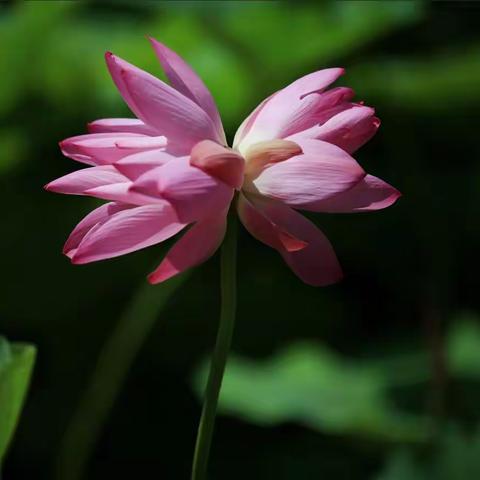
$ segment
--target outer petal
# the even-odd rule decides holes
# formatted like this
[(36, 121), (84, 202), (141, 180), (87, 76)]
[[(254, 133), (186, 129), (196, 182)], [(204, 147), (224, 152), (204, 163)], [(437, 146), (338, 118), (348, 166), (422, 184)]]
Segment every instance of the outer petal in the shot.
[(175, 148), (177, 152), (189, 153), (194, 144), (205, 139), (210, 139), (222, 142), (210, 117), (194, 102), (173, 88), (151, 75), (137, 68), (112, 54), (107, 54), (107, 63), (113, 78), (124, 99), (137, 116), (147, 124), (160, 132), (168, 138), (169, 148)]
[(154, 199), (140, 195), (134, 192), (130, 191), (130, 189), (132, 182), (128, 181), (124, 181), (119, 183), (114, 183), (93, 188), (85, 191), (84, 194), (90, 196), (106, 200), (128, 203), (134, 205), (144, 205), (154, 203), (160, 203), (162, 199)]
[(373, 108), (354, 104), (351, 107), (340, 112), (333, 116), (323, 124), (315, 126), (309, 129), (288, 137), (289, 140), (297, 141), (302, 138), (314, 138), (334, 144), (351, 154), (368, 141), (376, 132), (380, 124), (380, 120), (374, 116), (375, 112)]
[(263, 170), (259, 176), (253, 180), (253, 187), (261, 194), (283, 201), (292, 206), (299, 208), (307, 208), (318, 201), (326, 199), (349, 189), (359, 182), (366, 174), (354, 159), (341, 149), (328, 143), (315, 140), (299, 142), (304, 153), (279, 163), (274, 164)]
[(150, 150), (130, 155), (123, 158), (114, 164), (114, 167), (120, 172), (131, 180), (135, 180), (142, 175), (153, 168), (158, 167), (178, 158), (167, 153), (162, 149), (158, 149), (156, 150)]
[(161, 43), (150, 37), (150, 41), (161, 64), (164, 71), (173, 87), (184, 95), (192, 100), (204, 110), (212, 120), (217, 130), (219, 137), (223, 140), (222, 144), (226, 143), (225, 135), (219, 113), (214, 100), (208, 89), (200, 78), (194, 71), (181, 57)]
[(174, 210), (166, 201), (161, 204), (140, 206), (117, 213), (110, 217), (108, 221), (93, 229), (84, 237), (72, 258), (72, 263), (81, 264), (118, 256), (147, 247), (165, 240), (174, 235), (184, 228), (185, 224), (179, 222)]
[(292, 132), (292, 126), (303, 119), (317, 109), (316, 105), (319, 99), (316, 93), (320, 92), (337, 79), (345, 71), (340, 68), (331, 68), (312, 73), (297, 80), (274, 95), (263, 107), (258, 113), (250, 129), (238, 146), (239, 150), (243, 153), (248, 147), (256, 142), (280, 138)]
[(94, 167), (82, 169), (71, 173), (55, 180), (45, 186), (46, 190), (58, 193), (71, 194), (84, 194), (86, 190), (113, 183), (123, 182), (127, 180), (124, 175), (119, 172), (112, 166), (106, 165), (107, 166)]
[(104, 119), (99, 119), (92, 122), (88, 123), (87, 128), (90, 133), (112, 133), (125, 132), (156, 136), (158, 134), (153, 128), (148, 126), (140, 120), (135, 118), (108, 118)]
[(104, 204), (91, 212), (80, 221), (71, 233), (66, 242), (63, 248), (63, 253), (71, 259), (75, 253), (78, 246), (86, 234), (97, 225), (106, 222), (113, 214), (133, 207), (131, 205), (115, 203), (110, 203)]
[(220, 245), (224, 237), (226, 228), (226, 215), (224, 211), (222, 214), (211, 217), (197, 223), (192, 227), (175, 243), (157, 269), (149, 275), (148, 280), (153, 284), (162, 282), (188, 269), (198, 265), (205, 261), (214, 254)]
[(283, 204), (268, 199), (256, 197), (252, 205), (258, 210), (260, 215), (266, 217), (274, 224), (281, 223), (291, 236), (302, 240), (308, 244), (304, 248), (293, 251), (289, 251), (275, 243), (270, 242), (271, 238), (269, 233), (265, 234), (252, 220), (253, 216), (241, 216), (242, 221), (251, 234), (265, 243), (276, 248), (290, 267), (305, 283), (316, 286), (325, 286), (339, 281), (342, 277), (342, 272), (334, 251), (330, 243), (323, 233), (313, 224), (299, 213)]
[(402, 194), (392, 186), (378, 178), (371, 175), (368, 175), (351, 189), (327, 199), (315, 203), (309, 206), (309, 210), (332, 213), (343, 213), (378, 210), (385, 208), (393, 204)]
[(214, 215), (226, 209), (232, 199), (234, 191), (231, 187), (200, 169), (190, 165), (188, 157), (184, 157), (167, 163), (163, 166), (150, 170), (135, 181), (130, 191), (153, 198), (162, 198), (168, 200), (174, 207), (181, 221), (185, 223), (191, 223)]
[(253, 236), (260, 241), (278, 250), (295, 251), (300, 250), (308, 245), (305, 241), (295, 237), (286, 230), (285, 223), (285, 216), (290, 216), (290, 209), (286, 208), (280, 207), (276, 218), (276, 222), (274, 222), (260, 210), (256, 208), (242, 192), (239, 196), (237, 205), (239, 216), (242, 222)]
[(94, 165), (101, 165), (110, 164), (128, 155), (146, 150), (164, 148), (166, 145), (166, 138), (162, 136), (153, 137), (149, 136), (130, 133), (100, 133), (98, 134), (89, 134), (72, 137), (62, 141), (60, 145), (62, 152), (65, 156), (69, 157), (81, 162)]

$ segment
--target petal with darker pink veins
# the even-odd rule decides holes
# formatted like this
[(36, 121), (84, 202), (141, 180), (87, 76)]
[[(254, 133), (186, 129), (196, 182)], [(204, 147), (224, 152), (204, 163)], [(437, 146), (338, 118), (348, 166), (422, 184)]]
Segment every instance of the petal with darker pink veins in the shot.
[(167, 137), (170, 149), (175, 149), (175, 152), (188, 154), (195, 143), (205, 139), (210, 139), (221, 142), (223, 141), (219, 136), (213, 122), (206, 112), (192, 100), (152, 75), (111, 54), (107, 58), (107, 63), (114, 79), (124, 99), (138, 117), (148, 125)]
[(60, 145), (63, 154), (66, 156), (81, 162), (93, 165), (104, 165), (113, 163), (128, 155), (135, 153), (154, 149), (165, 148), (167, 143), (165, 137), (161, 136), (155, 137), (131, 133), (100, 133), (96, 134), (88, 134), (72, 137), (62, 141)]
[(278, 250), (295, 251), (300, 250), (308, 245), (305, 241), (295, 237), (288, 232), (285, 228), (284, 218), (290, 214), (290, 209), (282, 204), (277, 204), (277, 214), (275, 223), (270, 217), (263, 212), (261, 208), (256, 208), (244, 194), (239, 194), (237, 209), (242, 222), (250, 233), (258, 240)]
[(213, 215), (226, 209), (231, 201), (234, 192), (233, 188), (216, 178), (189, 163), (189, 157), (184, 157), (170, 162), (160, 167), (155, 168), (147, 172), (134, 181), (130, 191), (153, 198), (162, 198), (168, 200), (174, 207), (183, 223), (191, 223)]
[(58, 193), (83, 195), (88, 190), (94, 188), (114, 183), (124, 182), (128, 179), (111, 165), (86, 168), (71, 173), (57, 179), (44, 186), (46, 190)]
[(308, 209), (310, 205), (350, 189), (355, 185), (365, 176), (365, 172), (353, 158), (338, 147), (328, 143), (316, 140), (303, 140), (298, 142), (304, 154), (302, 154), (272, 165), (262, 171), (258, 177), (253, 180), (253, 186), (247, 187), (256, 191), (261, 194), (284, 202), (291, 206)]
[(148, 171), (156, 167), (158, 167), (178, 158), (169, 154), (162, 149), (155, 150), (150, 150), (129, 155), (114, 163), (114, 167), (121, 173), (131, 180), (135, 180)]
[(312, 73), (301, 78), (279, 91), (266, 102), (256, 116), (250, 129), (244, 136), (238, 147), (242, 153), (251, 145), (257, 142), (279, 138), (292, 133), (292, 129), (298, 122), (302, 123), (318, 110), (317, 104), (320, 98), (317, 93), (321, 92), (343, 74), (344, 70), (340, 68), (329, 68)]
[(82, 264), (122, 255), (162, 242), (182, 230), (186, 225), (180, 222), (172, 206), (167, 201), (160, 204), (140, 206), (119, 212), (113, 215), (104, 223), (88, 232), (80, 243), (72, 259), (74, 264)]
[(353, 153), (370, 139), (374, 136), (380, 125), (380, 120), (374, 116), (375, 112), (373, 108), (355, 104), (350, 107), (336, 114), (322, 124), (288, 137), (289, 140), (295, 141), (302, 138), (314, 138), (334, 144), (338, 146), (349, 153)]
[(184, 95), (192, 100), (204, 110), (212, 120), (220, 137), (225, 144), (225, 136), (220, 116), (214, 100), (210, 92), (201, 79), (187, 63), (177, 54), (163, 44), (153, 38), (149, 38), (152, 45), (166, 75), (173, 87)]
[(212, 256), (219, 247), (224, 237), (226, 229), (226, 217), (225, 212), (220, 214), (203, 220), (193, 225), (175, 244), (169, 251), (157, 269), (149, 275), (148, 280), (153, 284), (162, 282), (188, 269), (196, 266), (202, 263)]
[(92, 122), (88, 123), (87, 128), (90, 133), (117, 133), (121, 132), (134, 133), (154, 136), (159, 135), (157, 131), (140, 120), (135, 118), (107, 118), (103, 119), (99, 119)]
[(344, 213), (379, 210), (391, 206), (402, 194), (389, 184), (378, 178), (371, 175), (368, 175), (351, 189), (324, 200), (321, 200), (310, 205), (308, 209), (314, 211), (332, 213)]
[(79, 222), (69, 236), (63, 248), (63, 253), (71, 259), (75, 253), (78, 246), (86, 234), (94, 227), (103, 223), (109, 219), (113, 214), (134, 207), (131, 205), (112, 202), (110, 203), (104, 204), (92, 211)]
[(304, 248), (289, 250), (279, 245), (277, 241), (270, 242), (271, 237), (269, 232), (261, 232), (255, 222), (250, 221), (254, 215), (243, 216), (242, 221), (251, 234), (265, 243), (277, 249), (294, 273), (306, 283), (315, 286), (325, 286), (338, 282), (342, 277), (342, 271), (332, 246), (327, 238), (314, 224), (297, 212), (282, 203), (259, 197), (255, 197), (251, 204), (261, 215), (267, 218), (274, 224), (281, 224), (283, 229), (294, 238), (300, 239), (306, 244)]

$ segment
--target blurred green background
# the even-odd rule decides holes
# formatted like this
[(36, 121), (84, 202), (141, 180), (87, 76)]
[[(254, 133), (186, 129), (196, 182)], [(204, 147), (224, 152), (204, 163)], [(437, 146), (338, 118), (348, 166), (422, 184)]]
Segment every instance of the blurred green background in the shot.
[[(154, 73), (161, 71), (144, 35), (154, 36), (181, 54), (201, 75), (217, 100), (230, 141), (242, 119), (266, 96), (304, 74), (329, 66), (346, 66), (347, 73), (340, 83), (354, 88), (359, 98), (376, 107), (383, 124), (377, 136), (355, 156), (367, 170), (399, 188), (404, 195), (394, 207), (377, 213), (312, 216), (333, 242), (347, 277), (341, 284), (323, 289), (308, 287), (293, 276), (277, 254), (241, 231), (239, 241), (239, 310), (232, 357), (227, 372), (212, 453), (211, 479), (277, 479), (462, 480), (480, 478), (480, 396), (479, 211), (480, 3), (470, 2), (362, 1), (316, 2), (158, 2), (140, 1), (27, 1), (0, 5), (0, 175), (2, 203), (0, 333), (13, 341), (29, 341), (38, 347), (38, 356), (30, 392), (4, 470), (5, 479), (72, 479), (139, 478), (187, 479), (200, 411), (199, 400), (206, 358), (214, 343), (219, 305), (219, 266), (217, 257), (174, 284), (147, 287), (145, 276), (162, 256), (168, 244), (106, 262), (74, 268), (61, 253), (63, 242), (77, 221), (96, 204), (91, 199), (48, 194), (41, 189), (43, 184), (80, 166), (60, 155), (57, 142), (85, 131), (86, 122), (103, 117), (131, 116), (109, 78), (102, 56), (107, 49)], [(99, 353), (122, 317), (128, 324), (125, 345), (113, 351), (103, 373), (110, 382), (130, 360), (131, 349), (141, 349), (97, 437), (92, 431), (97, 404), (72, 427), (71, 420), (91, 381)], [(104, 380), (92, 386), (90, 399), (100, 399)], [(82, 442), (90, 442), (91, 454), (78, 454)]]

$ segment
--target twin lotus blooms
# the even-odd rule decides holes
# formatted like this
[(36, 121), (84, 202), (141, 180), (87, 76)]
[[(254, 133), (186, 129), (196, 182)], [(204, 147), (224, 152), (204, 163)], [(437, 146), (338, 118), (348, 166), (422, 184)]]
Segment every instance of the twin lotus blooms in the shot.
[(200, 78), (177, 54), (155, 40), (150, 40), (169, 81), (169, 85), (110, 53), (106, 54), (107, 67), (120, 93), (137, 119), (101, 119), (88, 124), (89, 134), (70, 138), (60, 143), (63, 154), (91, 167), (71, 173), (48, 184), (45, 189), (60, 193), (94, 196), (109, 201), (87, 215), (75, 228), (65, 244), (64, 252), (76, 265), (118, 256), (162, 242), (189, 227), (182, 237), (175, 243), (156, 270), (148, 276), (150, 283), (159, 283), (208, 259), (220, 246), (226, 230), (227, 213), (233, 200), (242, 224), (257, 239), (278, 251), (293, 271), (306, 283), (321, 286), (337, 282), (343, 274), (328, 238), (296, 210), (334, 213), (366, 211), (385, 208), (395, 202), (400, 193), (382, 180), (367, 174), (350, 155), (374, 135), (380, 123), (372, 108), (351, 101), (355, 93), (345, 86), (325, 90), (344, 73), (342, 68), (324, 69), (305, 76), (267, 98), (246, 118), (236, 133), (232, 148), (228, 148), (218, 110), (210, 93)]

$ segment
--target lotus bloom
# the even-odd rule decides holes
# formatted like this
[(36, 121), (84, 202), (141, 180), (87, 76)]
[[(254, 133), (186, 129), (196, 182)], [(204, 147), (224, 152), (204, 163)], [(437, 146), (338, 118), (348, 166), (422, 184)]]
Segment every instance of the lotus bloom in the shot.
[(374, 135), (380, 123), (372, 108), (351, 101), (355, 92), (345, 87), (326, 89), (342, 75), (343, 68), (324, 69), (302, 77), (263, 101), (243, 122), (236, 134), (232, 148), (228, 148), (218, 110), (210, 93), (199, 77), (179, 56), (157, 41), (151, 39), (154, 50), (169, 80), (169, 85), (110, 53), (106, 53), (106, 62), (114, 83), (136, 119), (101, 119), (88, 124), (89, 133), (64, 140), (60, 145), (64, 155), (90, 166), (51, 182), (45, 187), (50, 191), (96, 197), (109, 201), (86, 216), (75, 228), (65, 244), (64, 252), (76, 265), (118, 256), (159, 243), (187, 229), (149, 278), (150, 283), (161, 282), (208, 259), (219, 247), (225, 234), (227, 213), (234, 198), (239, 216), (246, 229), (257, 239), (278, 251), (289, 266), (304, 282), (314, 285), (325, 285), (338, 281), (342, 273), (331, 244), (322, 232), (297, 210), (334, 213), (376, 210), (390, 206), (401, 194), (383, 181), (366, 173), (350, 155)]

